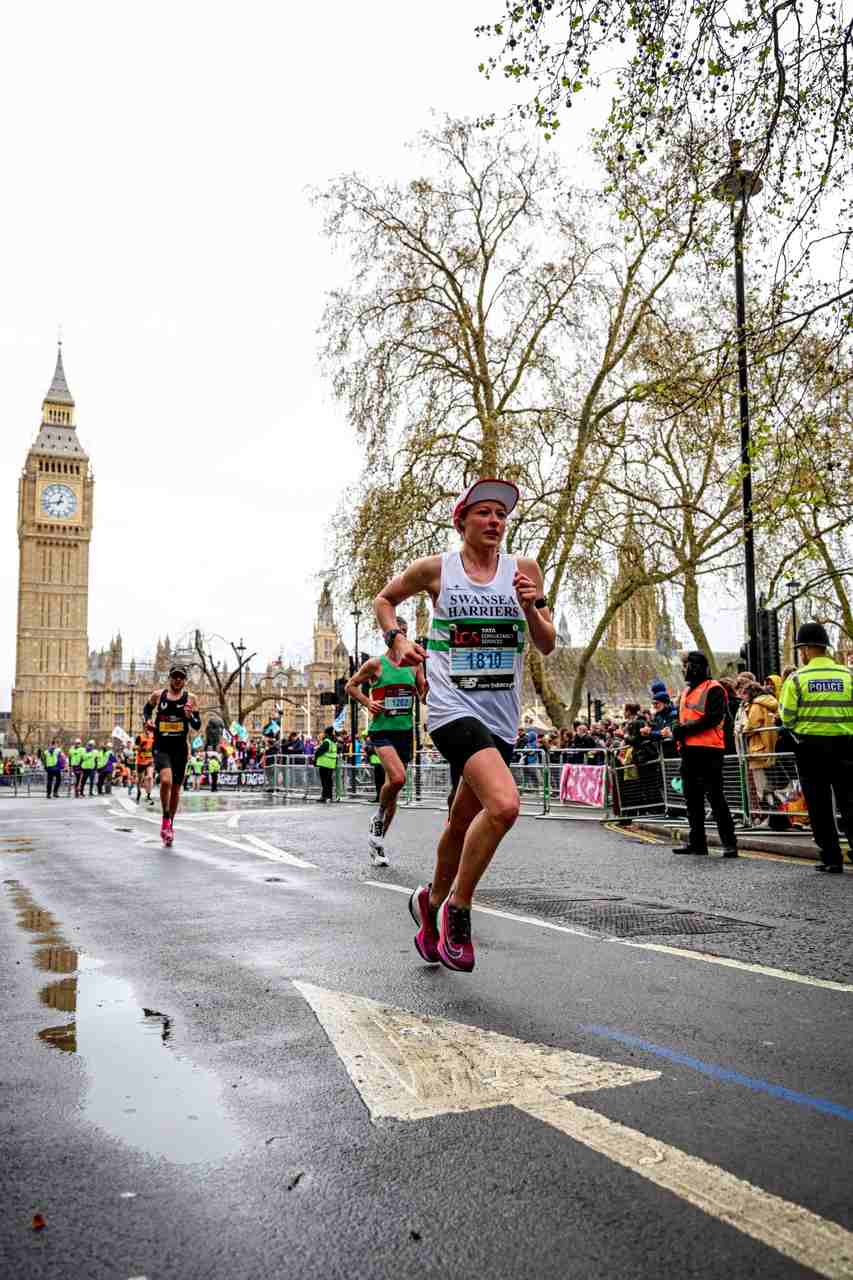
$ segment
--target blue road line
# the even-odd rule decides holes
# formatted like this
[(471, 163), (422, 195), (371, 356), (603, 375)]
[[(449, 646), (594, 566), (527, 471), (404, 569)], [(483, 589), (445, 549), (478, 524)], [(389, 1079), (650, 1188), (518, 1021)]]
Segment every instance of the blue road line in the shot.
[(636, 1036), (600, 1025), (581, 1024), (580, 1029), (589, 1033), (636, 1048), (678, 1064), (687, 1066), (719, 1081), (741, 1085), (754, 1091), (847, 1120), (853, 1120), (853, 1109), (831, 1101), (810, 1095), (701, 1060), (679, 1051), (658, 1045)]

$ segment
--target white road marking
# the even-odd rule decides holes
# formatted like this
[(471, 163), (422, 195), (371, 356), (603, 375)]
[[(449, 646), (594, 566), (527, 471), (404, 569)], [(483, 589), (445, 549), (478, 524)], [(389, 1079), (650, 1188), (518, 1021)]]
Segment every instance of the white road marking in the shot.
[[(200, 829), (193, 829), (193, 835), (216, 842), (241, 852), (296, 867), (316, 869), (315, 865), (268, 844), (258, 837), (249, 835), (244, 838), (252, 842), (252, 846)], [(144, 814), (135, 814), (139, 820), (159, 826), (160, 819)], [(181, 854), (179, 844), (169, 851), (173, 854)], [(179, 822), (178, 839), (181, 835)]]
[(436, 1017), (424, 1018), (370, 999), (332, 991), (297, 980), (293, 984), (311, 1006), (374, 1118), (416, 1119), (493, 1107), (502, 1104), (541, 1104), (562, 1095), (646, 1082), (660, 1078), (661, 1072), (621, 1065), (588, 1055), (536, 1044)]
[(316, 865), (297, 856), (283, 850), (252, 834), (245, 834), (244, 839), (252, 843), (258, 850), (276, 858), (276, 859), (289, 865), (305, 868), (316, 869)]
[[(499, 917), (546, 930), (561, 932), (599, 943), (611, 943), (709, 963), (803, 985), (847, 993), (853, 992), (853, 985), (814, 977), (725, 957), (653, 943), (641, 942), (600, 934), (591, 933), (578, 928), (475, 904), (474, 910), (478, 913)], [(399, 892), (410, 896), (413, 890), (405, 886), (366, 879), (363, 883), (377, 888)]]
[(836, 1223), (823, 1219), (809, 1210), (755, 1186), (718, 1167), (569, 1101), (565, 1099), (520, 1105), (518, 1109), (554, 1127), (575, 1140), (672, 1193), (706, 1213), (830, 1280), (849, 1280), (853, 1275), (853, 1235)]
[(853, 1235), (839, 1225), (761, 1189), (716, 1166), (583, 1107), (561, 1096), (654, 1080), (659, 1074), (435, 1018), (426, 1018), (365, 998), (334, 992), (299, 980), (293, 983), (311, 1006), (374, 1120), (388, 1118), (406, 1121), (508, 1104), (545, 1123), (747, 1235), (830, 1280), (853, 1279)]
[(240, 813), (235, 813), (230, 817), (229, 817), (226, 823), (227, 828), (237, 829), (240, 819)]

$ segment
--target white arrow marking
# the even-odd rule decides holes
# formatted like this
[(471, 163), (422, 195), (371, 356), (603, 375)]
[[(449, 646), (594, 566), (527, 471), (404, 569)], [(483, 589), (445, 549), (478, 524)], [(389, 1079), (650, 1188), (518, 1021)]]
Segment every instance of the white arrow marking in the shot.
[(423, 1018), (365, 998), (334, 992), (299, 981), (293, 983), (308, 1001), (342, 1059), (373, 1118), (417, 1119), (508, 1104), (540, 1103), (569, 1094), (659, 1079), (660, 1072), (628, 1067), (583, 1054), (525, 1042), (512, 1037), (437, 1018)]
[(312, 1007), (369, 1110), (371, 1118), (409, 1120), (510, 1104), (762, 1243), (831, 1280), (853, 1279), (853, 1234), (806, 1209), (756, 1187), (722, 1169), (574, 1103), (561, 1096), (658, 1079), (661, 1073), (624, 1066), (586, 1055), (533, 1043), (437, 1018), (426, 1018), (365, 998), (334, 992), (298, 980), (294, 985)]

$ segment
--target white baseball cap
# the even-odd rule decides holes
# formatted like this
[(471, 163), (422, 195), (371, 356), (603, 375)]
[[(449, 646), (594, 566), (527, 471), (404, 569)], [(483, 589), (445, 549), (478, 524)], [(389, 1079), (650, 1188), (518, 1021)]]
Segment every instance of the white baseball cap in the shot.
[(488, 501), (498, 501), (504, 505), (509, 515), (517, 504), (519, 497), (519, 489), (514, 483), (492, 478), (486, 478), (475, 481), (461, 494), (454, 505), (452, 519), (455, 528), (457, 520), (466, 509), (477, 502)]

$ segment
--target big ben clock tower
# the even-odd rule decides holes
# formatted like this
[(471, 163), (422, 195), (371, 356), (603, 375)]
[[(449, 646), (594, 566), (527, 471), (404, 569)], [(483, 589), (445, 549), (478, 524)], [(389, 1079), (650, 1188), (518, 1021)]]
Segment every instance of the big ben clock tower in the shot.
[(42, 418), (38, 435), (27, 455), (19, 486), (18, 517), (19, 565), (16, 676), (12, 697), (12, 728), (29, 749), (55, 736), (83, 735), (87, 721), (85, 703), (88, 660), (87, 626), (89, 548), (93, 517), (93, 481), (88, 457), (78, 441), (74, 418), (74, 402), (66, 380), (60, 343), (53, 379), (42, 406)]

